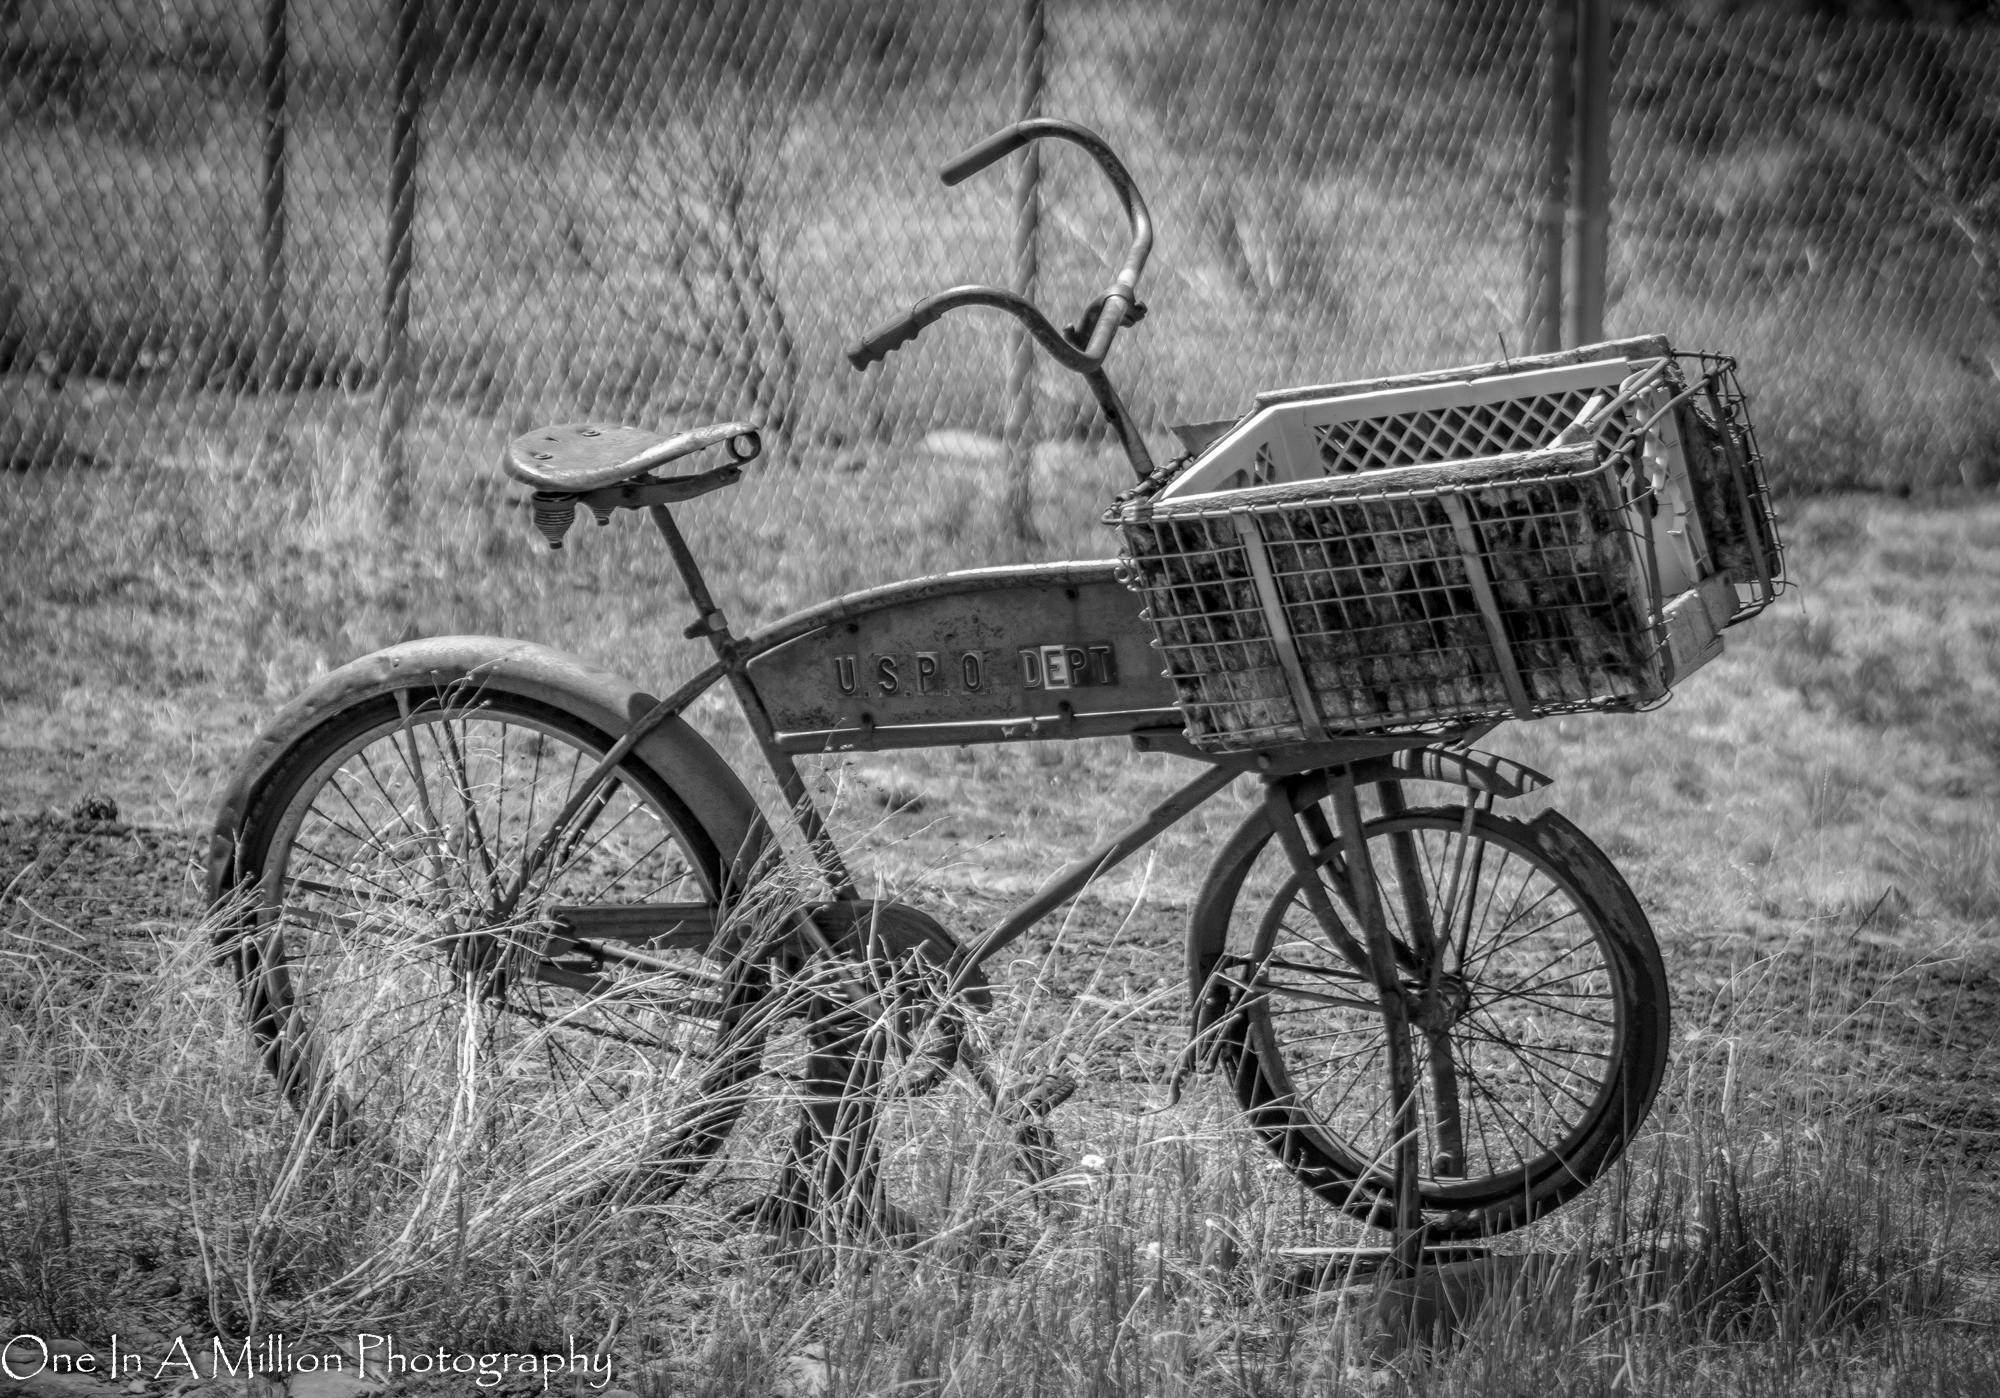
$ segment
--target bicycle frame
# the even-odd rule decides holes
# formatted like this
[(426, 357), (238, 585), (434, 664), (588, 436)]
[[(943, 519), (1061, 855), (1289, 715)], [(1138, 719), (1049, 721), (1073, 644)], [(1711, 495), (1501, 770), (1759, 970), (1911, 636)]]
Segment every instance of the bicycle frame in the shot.
[[(649, 510), (699, 614), (685, 634), (706, 639), (717, 659), (633, 722), (551, 826), (549, 845), (588, 803), (598, 784), (651, 728), (680, 713), (719, 682), (728, 684), (833, 898), (857, 898), (852, 876), (796, 763), (798, 754), (1128, 736), (1136, 749), (1189, 757), (1206, 768), (1158, 805), (1061, 870), (957, 956), (953, 977), (962, 980), (1064, 903), (1247, 773), (1275, 782), (1301, 772), (1340, 768), (1356, 786), (1422, 779), (1455, 783), (1488, 795), (1512, 796), (1547, 782), (1529, 768), (1468, 749), (1491, 725), (1473, 726), (1450, 736), (1370, 736), (1288, 748), (1282, 756), (1206, 753), (1184, 740), (1170, 685), (1142, 667), (1147, 648), (1133, 597), (1114, 577), (1115, 560), (1028, 565), (933, 575), (842, 596), (787, 616), (744, 638), (734, 636), (670, 510), (655, 504)], [(637, 909), (567, 911), (566, 932), (620, 942), (645, 936)], [(685, 937), (701, 935), (690, 910), (676, 909)], [(1329, 831), (1310, 853), (1317, 860), (1333, 837)], [(911, 706), (891, 717), (884, 706)], [(808, 721), (787, 729), (780, 719)]]
[[(745, 638), (736, 638), (666, 505), (648, 508), (699, 614), (684, 634), (706, 638), (717, 659), (632, 724), (550, 828), (551, 842), (589, 802), (590, 794), (644, 732), (727, 680), (834, 900), (857, 899), (853, 878), (795, 761), (798, 753), (1128, 736), (1138, 749), (1194, 757), (1206, 767), (1172, 795), (1054, 875), (974, 941), (956, 946), (944, 970), (948, 997), (974, 985), (980, 967), (1080, 892), (1248, 772), (1264, 779), (1266, 814), (1317, 918), (1349, 961), (1374, 982), (1393, 1042), (1391, 1080), (1398, 1124), (1396, 1229), (1402, 1246), (1417, 1248), (1415, 1073), (1398, 961), (1369, 859), (1357, 787), (1380, 783), (1384, 810), (1401, 809), (1400, 782), (1407, 778), (1454, 781), (1479, 793), (1479, 806), (1547, 782), (1537, 772), (1466, 748), (1492, 725), (1477, 725), (1442, 740), (1433, 735), (1350, 738), (1250, 755), (1199, 752), (1181, 736), (1169, 686), (1132, 664), (1145, 651), (1134, 599), (1115, 579), (1113, 560), (974, 570), (921, 578), (844, 596), (788, 616)], [(649, 937), (645, 912), (631, 907), (598, 911), (566, 908), (563, 931), (603, 950)], [(1347, 869), (1364, 943), (1347, 936), (1315, 871), (1337, 853)], [(1295, 774), (1330, 769), (1337, 773), (1331, 825), (1316, 810), (1297, 820), (1291, 810)], [(675, 939), (697, 938), (715, 930), (694, 908), (661, 909), (650, 934), (676, 916)], [(1218, 1013), (1215, 995), (1197, 995), (1195, 1041)], [(859, 919), (831, 938), (836, 953), (859, 954)], [(901, 700), (915, 707), (877, 722), (873, 711)], [(995, 682), (1010, 659), (1020, 666), (1005, 685)], [(910, 648), (912, 638), (934, 638), (934, 649)], [(807, 720), (803, 727), (780, 728), (780, 718)]]

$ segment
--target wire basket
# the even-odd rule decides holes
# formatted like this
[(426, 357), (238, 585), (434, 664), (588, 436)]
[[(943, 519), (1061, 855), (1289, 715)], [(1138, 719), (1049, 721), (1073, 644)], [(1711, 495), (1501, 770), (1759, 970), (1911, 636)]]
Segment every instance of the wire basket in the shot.
[(1727, 359), (1676, 355), (1654, 338), (1501, 365), (1259, 396), (1259, 411), (1222, 427), (1207, 447), (1119, 501), (1106, 518), (1124, 534), (1127, 583), (1140, 593), (1195, 745), (1213, 751), (1257, 750), (1362, 733), (1440, 733), (1478, 722), (1595, 710), (1634, 710), (1662, 701), (1674, 680), (1720, 652), (1719, 629), (1763, 609), (1782, 585), (1782, 554), (1743, 398)]
[(1485, 719), (1644, 706), (1664, 696), (1669, 678), (1657, 640), (1643, 555), (1616, 472), (1585, 445), (1484, 461), (1461, 468), (1404, 468), (1307, 484), (1274, 486), (1140, 507), (1124, 524), (1128, 582), (1142, 594), (1194, 744), (1215, 751), (1254, 750), (1356, 733), (1442, 730)]
[(1785, 586), (1784, 559), (1763, 462), (1749, 418), (1747, 400), (1736, 379), (1734, 360), (1706, 354), (1682, 357), (1698, 367), (1674, 402), (1676, 433), (1703, 542), (1712, 569), (1737, 587), (1737, 605), (1728, 622), (1734, 624), (1761, 612)]

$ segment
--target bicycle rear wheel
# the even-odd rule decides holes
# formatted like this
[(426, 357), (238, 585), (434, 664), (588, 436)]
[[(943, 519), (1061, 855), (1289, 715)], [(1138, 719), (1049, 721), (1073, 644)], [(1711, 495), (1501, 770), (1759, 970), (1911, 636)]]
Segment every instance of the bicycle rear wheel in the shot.
[[(330, 1138), (420, 1171), (443, 1154), (476, 1159), (491, 1169), (559, 1174), (577, 1189), (645, 1179), (651, 1199), (673, 1192), (723, 1140), (743, 1108), (758, 1066), (760, 971), (753, 957), (722, 955), (713, 944), (723, 859), (668, 776), (630, 757), (586, 803), (508, 908), (506, 894), (614, 739), (561, 706), (505, 691), (417, 686), (356, 702), (306, 734), (283, 755), (243, 815), (219, 948), (244, 987), (252, 1032), (285, 1092)], [(566, 936), (565, 912), (634, 904), (682, 908), (686, 925), (635, 929), (614, 945)]]
[[(1608, 1169), (1644, 1119), (1663, 1073), (1667, 1054), (1667, 985), (1651, 930), (1615, 869), (1574, 827), (1550, 813), (1530, 822), (1450, 807), (1413, 809), (1367, 822), (1367, 846), (1399, 968), (1416, 1061), (1420, 1209), (1430, 1237), (1440, 1240), (1493, 1234), (1520, 1226), (1575, 1196)], [(1307, 907), (1299, 877), (1269, 843), (1268, 826), (1257, 816), (1226, 847), (1198, 916), (1228, 918), (1226, 949), (1217, 965), (1236, 1001), (1220, 1048), (1251, 1125), (1307, 1187), (1350, 1214), (1387, 1227), (1393, 1203), (1394, 1113), (1387, 1089), (1387, 1039), (1374, 985), (1334, 947)], [(1329, 850), (1318, 874), (1349, 934), (1361, 938), (1344, 861)], [(1326, 794), (1315, 787), (1301, 793), (1301, 810)]]

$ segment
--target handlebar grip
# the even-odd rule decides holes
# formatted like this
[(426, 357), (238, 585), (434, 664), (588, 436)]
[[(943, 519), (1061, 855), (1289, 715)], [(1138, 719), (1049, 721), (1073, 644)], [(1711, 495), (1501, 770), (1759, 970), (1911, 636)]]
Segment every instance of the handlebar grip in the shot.
[(920, 332), (936, 318), (935, 314), (927, 315), (919, 307), (868, 334), (849, 347), (845, 355), (854, 369), (863, 370), (915, 339)]
[(940, 171), (942, 182), (948, 186), (954, 186), (1015, 151), (1029, 144), (1032, 138), (1023, 128), (1024, 123), (1015, 123), (995, 133), (947, 163)]

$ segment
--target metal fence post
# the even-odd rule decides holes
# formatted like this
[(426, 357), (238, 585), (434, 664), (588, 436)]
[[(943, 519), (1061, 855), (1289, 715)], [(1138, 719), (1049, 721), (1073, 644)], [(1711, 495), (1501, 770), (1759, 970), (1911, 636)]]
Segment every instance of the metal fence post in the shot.
[(1540, 98), (1537, 152), (1539, 165), (1525, 242), (1525, 289), (1524, 328), (1528, 353), (1542, 354), (1561, 349), (1563, 329), (1564, 229), (1568, 197), (1574, 96), (1573, 77), (1575, 30), (1572, 0), (1543, 0)]
[(415, 395), (409, 339), (411, 284), (415, 261), (414, 232), (417, 176), (421, 158), (424, 61), (429, 54), (423, 0), (398, 0), (395, 33), (391, 154), (381, 356), (381, 412), (378, 448), (383, 470), (383, 499), (388, 523), (397, 524), (409, 513), (410, 489), (405, 437)]
[(266, 390), (276, 387), (283, 338), (283, 298), (287, 280), (286, 256), (287, 72), (288, 67), (287, 0), (266, 0), (263, 18), (263, 48), (260, 79), (263, 107), (262, 189), (260, 231), (260, 293), (257, 330), (256, 381)]
[[(1033, 428), (1035, 404), (1035, 347), (1025, 328), (1016, 324), (1012, 329), (1005, 436), (1008, 450), (1005, 517), (1015, 552), (1022, 557), (1040, 540), (1033, 518)], [(1040, 143), (1033, 143), (1022, 154), (1015, 187), (1015, 223), (1012, 253), (1015, 289), (1032, 301), (1037, 299), (1039, 272), (1038, 247), (1041, 178)], [(1017, 120), (1041, 115), (1046, 77), (1046, 29), (1044, 0), (1022, 0), (1016, 62)]]
[(1568, 339), (1572, 346), (1603, 340), (1608, 247), (1610, 108), (1609, 20), (1605, 0), (1575, 0), (1575, 136), (1569, 225), (1572, 281), (1569, 305)]

